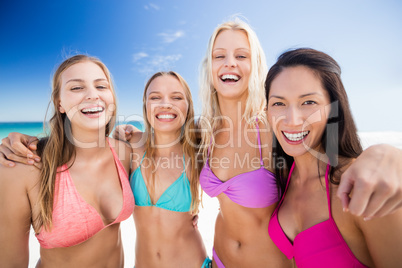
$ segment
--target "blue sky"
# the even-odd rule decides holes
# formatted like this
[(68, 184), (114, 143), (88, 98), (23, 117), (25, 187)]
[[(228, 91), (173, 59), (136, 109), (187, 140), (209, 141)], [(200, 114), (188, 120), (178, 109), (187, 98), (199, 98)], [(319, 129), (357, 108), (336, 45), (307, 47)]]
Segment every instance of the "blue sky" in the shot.
[(86, 53), (98, 57), (106, 63), (112, 73), (116, 85), (119, 103), (120, 119), (139, 119), (142, 115), (142, 94), (145, 83), (152, 73), (159, 70), (174, 70), (183, 75), (190, 85), (195, 102), (196, 114), (200, 114), (201, 108), (198, 96), (198, 73), (200, 63), (205, 53), (209, 37), (216, 26), (234, 14), (242, 14), (255, 30), (266, 54), (268, 65), (271, 66), (282, 52), (290, 48), (301, 47), (311, 47), (326, 52), (335, 58), (342, 67), (344, 83), (349, 96), (353, 112), (359, 131), (402, 131), (402, 73), (400, 69), (402, 61), (402, 2), (397, 0), (375, 1), (351, 0), (325, 1), (267, 1), (239, 0), (229, 1), (196, 0), (145, 1), (63, 0), (23, 1), (0, 1), (0, 121), (42, 121), (49, 101), (51, 76), (57, 65), (66, 57), (79, 53)]

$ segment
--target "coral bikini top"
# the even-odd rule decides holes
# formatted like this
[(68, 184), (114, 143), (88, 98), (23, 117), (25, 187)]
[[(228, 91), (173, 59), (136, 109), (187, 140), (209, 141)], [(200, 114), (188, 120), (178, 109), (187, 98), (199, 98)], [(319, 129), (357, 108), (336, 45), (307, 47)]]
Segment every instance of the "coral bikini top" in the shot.
[(66, 164), (58, 168), (56, 177), (52, 219), (53, 226), (50, 232), (46, 231), (43, 227), (36, 236), (42, 248), (50, 249), (51, 248), (68, 247), (77, 245), (87, 240), (103, 229), (113, 224), (119, 223), (130, 217), (134, 209), (134, 199), (130, 187), (127, 174), (115, 151), (110, 145), (110, 141), (108, 140), (109, 146), (112, 152), (117, 170), (122, 189), (123, 199), (123, 206), (118, 216), (112, 223), (105, 225), (99, 212), (92, 206), (86, 202), (76, 189), (73, 181)]

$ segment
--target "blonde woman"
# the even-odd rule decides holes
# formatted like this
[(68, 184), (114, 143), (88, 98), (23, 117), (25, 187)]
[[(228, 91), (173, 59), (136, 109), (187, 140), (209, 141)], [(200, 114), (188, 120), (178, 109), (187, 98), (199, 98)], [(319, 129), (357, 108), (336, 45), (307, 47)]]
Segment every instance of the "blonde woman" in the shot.
[[(200, 77), (200, 92), (203, 105), (202, 113), (199, 123), (202, 132), (201, 151), (205, 164), (200, 176), (200, 182), (203, 189), (209, 196), (219, 198), (220, 210), (216, 220), (213, 256), (213, 267), (289, 267), (293, 264), (278, 249), (272, 241), (267, 232), (268, 222), (278, 202), (280, 184), (276, 185), (273, 170), (271, 142), (272, 135), (266, 122), (264, 109), (266, 105), (264, 90), (264, 82), (267, 70), (263, 51), (256, 35), (249, 25), (237, 19), (219, 25), (214, 31), (209, 42)], [(373, 215), (379, 208), (384, 207), (379, 213), (387, 213), (401, 204), (401, 179), (392, 172), (402, 169), (394, 160), (381, 167), (377, 164), (379, 147), (366, 151), (366, 158), (358, 159), (350, 168), (350, 174), (357, 174), (354, 192), (349, 208), (357, 214)], [(367, 176), (373, 169), (377, 172), (389, 171), (393, 181), (383, 188), (384, 182), (389, 178), (378, 176), (371, 176), (372, 184), (365, 184)], [(347, 195), (353, 185), (351, 178), (345, 177), (337, 192)], [(402, 161), (400, 150), (383, 146), (388, 159), (396, 157)], [(399, 188), (388, 195), (384, 194), (396, 181)], [(387, 198), (392, 204), (382, 205)], [(367, 174), (367, 167), (373, 167)], [(362, 167), (361, 162), (367, 163)]]
[(83, 55), (78, 55), (65, 60), (57, 69), (53, 78), (52, 100), (54, 113), (49, 122), (50, 134), (38, 144), (42, 162), (41, 171), (31, 166), (17, 164), (13, 170), (0, 165), (0, 253), (1, 267), (28, 267), (28, 244), (29, 231), (31, 224), (41, 245), (40, 254), (36, 267), (124, 267), (123, 251), (119, 223), (131, 215), (134, 208), (134, 201), (128, 180), (130, 148), (118, 141), (107, 138), (114, 124), (116, 112), (115, 95), (109, 71), (104, 64), (95, 58)]
[[(200, 233), (193, 225), (193, 216), (198, 213), (199, 201), (199, 182), (196, 167), (195, 150), (194, 146), (195, 142), (194, 125), (194, 115), (193, 104), (190, 90), (184, 79), (179, 74), (172, 72), (159, 72), (153, 75), (146, 84), (143, 99), (143, 110), (146, 133), (137, 133), (130, 139), (133, 149), (133, 172), (130, 177), (131, 188), (134, 194), (136, 207), (134, 211), (134, 216), (137, 234), (136, 241), (136, 254), (135, 267), (139, 268), (166, 267), (177, 267), (190, 268), (209, 267), (210, 263)], [(139, 146), (144, 136), (147, 140), (143, 146)]]

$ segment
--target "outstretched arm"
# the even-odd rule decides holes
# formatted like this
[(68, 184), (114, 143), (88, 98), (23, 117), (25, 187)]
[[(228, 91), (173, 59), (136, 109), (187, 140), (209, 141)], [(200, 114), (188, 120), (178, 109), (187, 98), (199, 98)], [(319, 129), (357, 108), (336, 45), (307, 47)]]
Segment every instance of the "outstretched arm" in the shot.
[(400, 267), (402, 260), (401, 247), (402, 249), (402, 232), (401, 228), (402, 224), (402, 210), (399, 210), (390, 215), (379, 218), (375, 218), (369, 221), (365, 221), (360, 217), (356, 217), (356, 223), (363, 233), (374, 267)]
[(370, 219), (374, 217), (381, 217), (392, 213), (402, 206), (402, 151), (389, 145), (381, 144), (383, 145), (374, 145), (365, 150), (343, 174), (341, 180), (337, 193), (338, 197), (341, 199), (344, 210), (349, 210), (352, 214), (365, 217), (365, 219)]

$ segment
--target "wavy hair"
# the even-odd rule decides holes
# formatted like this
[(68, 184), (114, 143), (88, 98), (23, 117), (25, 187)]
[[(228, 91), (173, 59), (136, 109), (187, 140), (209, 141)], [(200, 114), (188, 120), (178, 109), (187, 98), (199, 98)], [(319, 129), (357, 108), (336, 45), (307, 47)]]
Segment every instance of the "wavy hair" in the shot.
[[(200, 202), (199, 191), (199, 175), (196, 171), (197, 167), (197, 163), (195, 154), (196, 136), (194, 131), (195, 127), (194, 122), (194, 108), (190, 88), (184, 78), (174, 71), (169, 71), (167, 72), (157, 72), (148, 80), (145, 86), (143, 97), (143, 114), (145, 125), (145, 131), (147, 138), (145, 145), (146, 155), (148, 159), (154, 159), (156, 151), (157, 150), (154, 144), (154, 138), (152, 132), (152, 127), (147, 118), (147, 111), (146, 107), (147, 97), (147, 91), (152, 81), (158, 77), (166, 76), (170, 76), (178, 80), (183, 87), (188, 104), (187, 115), (183, 127), (182, 135), (180, 137), (179, 141), (182, 145), (184, 154), (188, 156), (189, 166), (190, 173), (188, 177), (190, 184), (190, 188), (192, 197), (190, 210), (192, 214), (197, 214)], [(151, 172), (151, 176), (149, 193), (152, 201), (155, 194), (155, 184), (156, 180), (153, 172)], [(154, 161), (151, 161), (151, 170), (154, 170)]]
[[(55, 182), (57, 173), (63, 171), (57, 169), (75, 157), (75, 146), (72, 142), (71, 123), (66, 114), (59, 111), (61, 84), (61, 77), (64, 71), (75, 64), (85, 62), (92, 62), (99, 66), (105, 74), (108, 81), (116, 105), (116, 97), (111, 75), (107, 67), (97, 58), (85, 55), (75, 55), (62, 62), (56, 70), (53, 76), (52, 83), (52, 90), (50, 106), (52, 105), (53, 110), (53, 114), (48, 123), (49, 132), (48, 136), (40, 140), (38, 147), (38, 151), (42, 159), (42, 167), (40, 173), (40, 180), (39, 201), (40, 211), (38, 217), (34, 222), (35, 229), (39, 231), (42, 226), (47, 230), (51, 230), (52, 226), (53, 198), (54, 200)], [(105, 136), (109, 135), (114, 126), (116, 118), (116, 108), (111, 118), (106, 127)]]
[(265, 123), (265, 114), (264, 109), (266, 106), (266, 102), (264, 90), (264, 83), (267, 71), (265, 55), (258, 38), (253, 29), (245, 22), (238, 18), (234, 19), (220, 24), (214, 31), (209, 40), (205, 57), (202, 62), (199, 80), (200, 92), (200, 97), (202, 101), (202, 113), (198, 125), (201, 130), (201, 140), (200, 153), (205, 161), (208, 152), (208, 148), (213, 149), (215, 143), (213, 133), (222, 126), (221, 115), (218, 99), (216, 94), (216, 90), (213, 85), (212, 68), (212, 52), (215, 41), (218, 35), (222, 32), (227, 30), (238, 31), (242, 31), (247, 35), (250, 46), (251, 54), (251, 69), (248, 87), (248, 96), (243, 117), (249, 125), (255, 125), (255, 119), (256, 117)]

